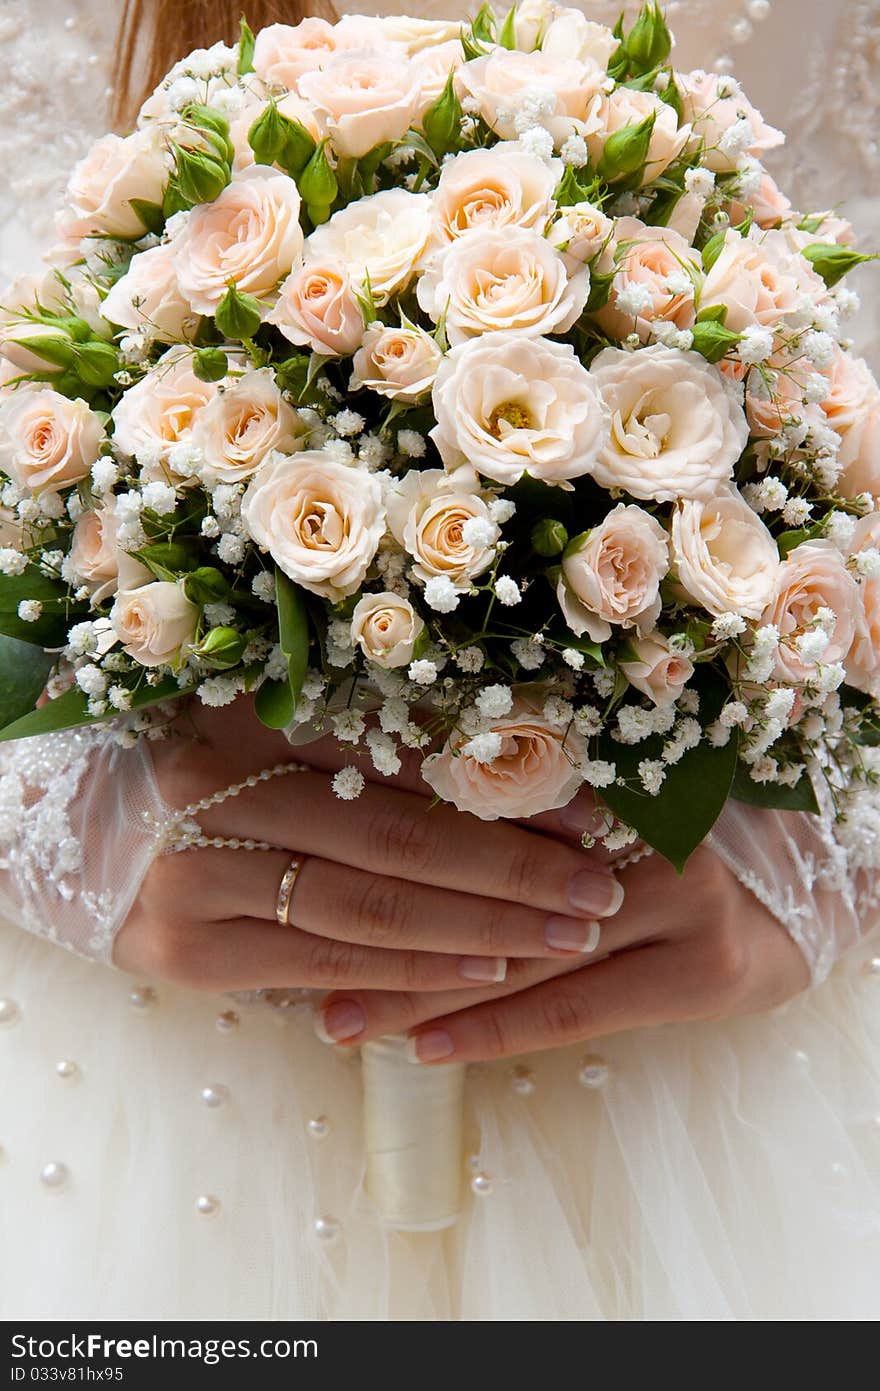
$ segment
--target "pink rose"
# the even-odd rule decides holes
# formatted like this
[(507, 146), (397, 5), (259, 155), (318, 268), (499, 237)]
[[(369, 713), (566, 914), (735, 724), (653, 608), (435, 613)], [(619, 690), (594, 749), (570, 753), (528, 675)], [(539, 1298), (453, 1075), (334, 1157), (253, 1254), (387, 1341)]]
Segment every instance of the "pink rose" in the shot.
[(387, 54), (367, 51), (341, 55), (331, 60), (324, 68), (307, 73), (299, 80), (299, 93), (315, 110), (326, 134), (339, 155), (349, 158), (359, 158), (378, 145), (399, 140), (411, 125), (419, 109), (420, 95), (418, 66), (405, 60), (401, 62), (390, 61)]
[(362, 345), (354, 356), (351, 389), (356, 390), (366, 387), (387, 398), (408, 403), (415, 402), (432, 389), (443, 355), (435, 339), (421, 328), (389, 327), (377, 321), (370, 324), (364, 335)]
[(418, 117), (420, 121), (429, 107), (439, 98), (445, 87), (450, 74), (456, 71), (465, 60), (460, 38), (456, 38), (425, 48), (418, 53), (413, 64), (419, 87)]
[[(845, 662), (848, 684), (876, 699), (880, 697), (880, 579), (865, 579), (860, 582), (861, 606), (853, 642)], [(875, 513), (859, 519), (854, 530), (850, 552), (855, 555), (866, 549), (880, 549), (880, 514)]]
[(516, 147), (501, 144), (492, 148), (467, 151), (454, 156), (444, 163), (437, 186), (431, 198), (435, 242), (440, 245), (476, 230), (516, 225), (542, 230), (555, 209), (553, 195), (562, 173), (561, 161), (546, 162)]
[(628, 644), (633, 655), (619, 664), (629, 683), (658, 706), (672, 705), (678, 700), (694, 671), (693, 663), (686, 657), (671, 649), (666, 638), (657, 632), (648, 637), (632, 639)]
[(147, 128), (125, 137), (109, 134), (98, 140), (75, 168), (67, 186), (61, 226), (68, 236), (110, 236), (127, 238), (143, 236), (146, 230), (143, 221), (132, 206), (132, 200), (161, 204), (171, 168), (171, 158), (157, 129)]
[(586, 632), (593, 642), (603, 642), (611, 636), (613, 624), (647, 633), (653, 629), (661, 609), (660, 583), (668, 571), (668, 546), (666, 534), (656, 519), (640, 507), (620, 503), (612, 510), (601, 524), (570, 543), (564, 554), (557, 591), (557, 597), (569, 628), (580, 637)]
[[(759, 240), (743, 236), (734, 229), (728, 229), (722, 250), (706, 277), (700, 300), (701, 309), (721, 304), (727, 308), (726, 327), (737, 333), (755, 324), (773, 328), (784, 320), (786, 315), (797, 309), (804, 294), (815, 287), (817, 302), (825, 297), (824, 283), (820, 282), (814, 287), (805, 285), (803, 272), (809, 271), (807, 263), (788, 248), (781, 233), (768, 232)], [(802, 269), (795, 262), (802, 262)]]
[(842, 471), (839, 486), (844, 497), (854, 497), (863, 492), (880, 495), (880, 388), (866, 362), (837, 348), (828, 372), (829, 390), (821, 405), (827, 424), (840, 434), (842, 442), (838, 460)]
[(772, 597), (779, 566), (778, 548), (772, 534), (732, 486), (706, 501), (685, 500), (678, 503), (672, 514), (671, 535), (674, 568), (679, 582), (687, 595), (716, 617), (731, 612), (753, 619), (760, 617)]
[(756, 224), (763, 229), (775, 228), (791, 215), (793, 210), (790, 200), (782, 191), (772, 176), (765, 171), (762, 175), (757, 191), (744, 201), (737, 199), (729, 205), (727, 210), (732, 224), (741, 223), (750, 210)]
[(803, 543), (795, 548), (780, 565), (771, 601), (761, 618), (761, 625), (773, 624), (781, 635), (773, 673), (782, 681), (793, 684), (808, 680), (815, 675), (816, 663), (801, 656), (796, 644), (799, 637), (815, 628), (819, 609), (829, 609), (836, 615), (836, 623), (821, 659), (823, 664), (842, 662), (847, 656), (853, 643), (860, 606), (859, 590), (837, 548), (830, 541), (818, 540)]
[(721, 76), (700, 70), (689, 73), (676, 73), (676, 82), (682, 98), (684, 120), (692, 124), (694, 140), (700, 143), (702, 164), (718, 173), (728, 173), (736, 170), (739, 157), (745, 152), (756, 157), (785, 143), (785, 135), (767, 123), (761, 114), (743, 94), (737, 82), (727, 75)]
[(113, 285), (104, 301), (103, 312), (109, 322), (132, 332), (142, 332), (150, 339), (168, 343), (191, 338), (198, 324), (198, 315), (194, 313), (179, 289), (176, 271), (176, 253), (172, 244), (163, 244), (142, 252), (132, 258), (128, 272)]
[(275, 307), (268, 317), (268, 322), (274, 324), (289, 341), (298, 346), (308, 346), (315, 352), (328, 357), (350, 356), (359, 347), (364, 335), (363, 313), (354, 293), (346, 266), (340, 261), (314, 259), (295, 269), (283, 284)]
[(509, 714), (485, 723), (485, 734), (497, 735), (497, 754), (490, 762), (476, 756), (467, 733), (453, 732), (443, 749), (427, 758), (422, 765), (422, 777), (440, 798), (484, 820), (527, 818), (568, 804), (583, 783), (579, 768), (588, 753), (584, 739), (572, 728), (565, 730), (549, 724), (536, 705), (518, 698)]
[(34, 493), (59, 491), (81, 481), (88, 476), (105, 440), (104, 420), (81, 399), (69, 399), (48, 388), (36, 390), (16, 391), (0, 399), (0, 469), (21, 488)]
[[(621, 340), (634, 331), (646, 343), (652, 335), (652, 326), (657, 321), (671, 322), (679, 329), (691, 329), (695, 319), (695, 291), (701, 277), (700, 257), (680, 234), (670, 229), (648, 227), (635, 218), (621, 218), (614, 228), (617, 251), (617, 266), (608, 303), (597, 316), (598, 322), (610, 338)], [(634, 287), (650, 298), (650, 303), (635, 316), (619, 309), (618, 300)]]

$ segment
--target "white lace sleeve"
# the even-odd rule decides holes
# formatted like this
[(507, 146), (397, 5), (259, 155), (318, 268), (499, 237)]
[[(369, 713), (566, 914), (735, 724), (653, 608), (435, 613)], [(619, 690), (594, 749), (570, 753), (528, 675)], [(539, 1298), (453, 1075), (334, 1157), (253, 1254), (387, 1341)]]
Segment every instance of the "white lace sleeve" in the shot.
[(880, 794), (875, 789), (858, 794), (845, 820), (836, 820), (826, 788), (816, 783), (820, 814), (759, 809), (733, 801), (729, 802), (707, 842), (737, 877), (787, 930), (803, 952), (815, 984), (825, 979), (836, 961), (877, 926), (880, 903), (880, 878), (876, 867), (880, 850)]
[(131, 748), (120, 748), (111, 730), (90, 728), (22, 740), (0, 749), (0, 913), (24, 929), (85, 956), (110, 962), (114, 937), (125, 920), (156, 850), (154, 824), (165, 809), (155, 782), (148, 742), (142, 738)]

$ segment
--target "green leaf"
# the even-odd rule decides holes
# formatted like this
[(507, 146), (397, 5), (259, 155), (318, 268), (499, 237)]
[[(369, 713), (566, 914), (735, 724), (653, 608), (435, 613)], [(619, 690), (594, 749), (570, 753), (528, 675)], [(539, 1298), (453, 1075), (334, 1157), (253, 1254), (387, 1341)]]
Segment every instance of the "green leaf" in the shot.
[(514, 50), (516, 47), (516, 8), (512, 7), (508, 12), (498, 35), (498, 41), (499, 45), (509, 50)]
[(294, 718), (296, 706), (288, 679), (283, 681), (267, 681), (262, 684), (257, 692), (254, 706), (256, 715), (263, 724), (272, 729), (286, 729)]
[(860, 264), (879, 259), (876, 254), (859, 253), (848, 247), (830, 243), (817, 242), (805, 247), (802, 253), (825, 282), (827, 288), (832, 288), (851, 270)]
[(727, 230), (723, 229), (711, 237), (706, 243), (702, 251), (702, 263), (704, 272), (708, 274), (720, 256), (724, 246)]
[(165, 217), (161, 204), (141, 199), (131, 198), (128, 203), (148, 232), (158, 235), (162, 233), (165, 223)]
[(757, 783), (751, 777), (747, 766), (738, 761), (730, 795), (736, 800), (759, 808), (818, 813), (819, 807), (811, 780), (805, 772), (794, 787), (786, 787), (770, 783)]
[[(93, 725), (109, 718), (117, 712), (110, 712), (102, 717), (94, 717), (89, 714), (87, 696), (77, 688), (72, 688), (56, 699), (26, 715), (0, 730), (0, 742), (8, 742), (16, 739), (36, 736), (86, 725)], [(132, 693), (131, 709), (140, 709), (165, 701), (180, 698), (190, 694), (190, 690), (181, 690), (174, 678), (168, 677), (159, 682), (156, 686), (143, 685)]]
[(278, 612), (280, 645), (288, 663), (288, 677), (295, 709), (300, 695), (308, 664), (309, 644), (309, 631), (308, 618), (303, 590), (276, 566), (276, 603)]
[(200, 566), (186, 575), (184, 582), (184, 592), (187, 599), (196, 604), (203, 605), (227, 601), (229, 594), (229, 584), (224, 574), (214, 566)]
[(710, 363), (718, 363), (734, 345), (741, 341), (742, 335), (729, 330), (717, 319), (705, 319), (695, 323), (692, 330), (693, 338), (693, 350), (699, 353)]
[(157, 579), (167, 581), (176, 581), (181, 574), (188, 574), (198, 568), (199, 554), (201, 548), (196, 538), (184, 538), (177, 541), (156, 542), (132, 554), (145, 565)]
[(13, 723), (33, 710), (42, 691), (54, 660), (39, 648), (6, 636), (0, 636), (0, 729)]
[(255, 45), (255, 36), (248, 24), (246, 18), (242, 15), (240, 23), (239, 57), (238, 56), (237, 72), (239, 76), (243, 76), (253, 71), (253, 61)]
[[(40, 647), (59, 647), (65, 644), (74, 606), (68, 604), (68, 594), (66, 586), (44, 574), (36, 565), (30, 564), (21, 576), (0, 576), (0, 634)], [(34, 622), (27, 622), (19, 618), (17, 612), (20, 601), (34, 599), (43, 604), (43, 614)]]
[[(619, 774), (633, 786), (604, 788), (599, 795), (616, 815), (634, 828), (642, 839), (682, 872), (690, 856), (708, 835), (729, 797), (737, 765), (737, 741), (735, 735), (724, 748), (714, 748), (704, 740), (669, 768), (659, 793), (654, 797), (640, 790), (637, 765), (644, 759), (656, 759), (662, 756), (663, 737), (654, 736), (635, 745), (622, 745), (605, 735), (599, 740), (597, 757), (615, 763)], [(728, 684), (707, 668), (701, 668), (694, 683), (701, 695), (700, 718), (704, 727), (716, 719), (728, 692)]]

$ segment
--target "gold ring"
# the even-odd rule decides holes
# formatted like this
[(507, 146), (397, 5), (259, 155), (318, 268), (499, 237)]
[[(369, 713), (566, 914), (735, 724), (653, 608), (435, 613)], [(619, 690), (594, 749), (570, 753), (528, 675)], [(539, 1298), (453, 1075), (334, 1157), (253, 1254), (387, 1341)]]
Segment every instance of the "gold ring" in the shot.
[(304, 863), (304, 857), (296, 857), (291, 860), (282, 877), (279, 887), (276, 905), (276, 919), (281, 926), (290, 926), (289, 918), (292, 896), (299, 875)]

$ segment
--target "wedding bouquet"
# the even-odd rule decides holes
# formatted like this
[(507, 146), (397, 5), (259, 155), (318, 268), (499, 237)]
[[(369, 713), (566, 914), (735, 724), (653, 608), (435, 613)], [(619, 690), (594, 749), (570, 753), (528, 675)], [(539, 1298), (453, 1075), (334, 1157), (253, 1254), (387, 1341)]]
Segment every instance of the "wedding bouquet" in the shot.
[[(0, 740), (112, 718), (122, 741), (133, 739), (181, 695), (216, 706), (253, 692), (258, 718), (278, 729), (328, 730), (393, 776), (403, 748), (422, 751), (422, 775), (438, 797), (480, 817), (526, 817), (563, 805), (586, 786), (608, 812), (603, 844), (614, 851), (639, 837), (681, 869), (732, 796), (763, 806), (811, 811), (829, 795), (847, 836), (867, 842), (864, 789), (877, 780), (880, 673), (880, 389), (843, 334), (857, 298), (841, 282), (860, 261), (849, 226), (831, 211), (796, 212), (761, 162), (782, 141), (729, 76), (673, 68), (671, 36), (656, 4), (613, 31), (546, 0), (528, 0), (503, 16), (485, 6), (470, 25), (396, 17), (277, 25), (183, 59), (145, 104), (133, 134), (101, 138), (71, 175), (48, 271), (20, 279), (0, 297), (0, 634)], [(353, 764), (332, 779), (339, 797), (357, 798), (364, 778)]]

